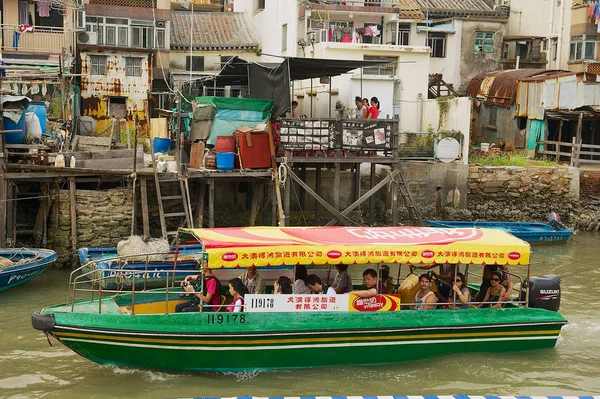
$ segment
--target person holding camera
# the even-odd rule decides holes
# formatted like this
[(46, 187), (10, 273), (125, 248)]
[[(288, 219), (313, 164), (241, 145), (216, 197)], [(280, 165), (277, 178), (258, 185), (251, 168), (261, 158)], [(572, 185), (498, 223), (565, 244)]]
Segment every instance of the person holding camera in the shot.
[(205, 261), (203, 271), (204, 278), (202, 288), (202, 292), (198, 292), (199, 286), (197, 283), (199, 278), (201, 278), (202, 274), (193, 275), (189, 275), (185, 277), (181, 284), (185, 291), (191, 294), (192, 298), (188, 302), (182, 303), (176, 305), (175, 312), (196, 312), (200, 311), (200, 303), (202, 303), (204, 313), (205, 312), (216, 312), (220, 304), (221, 294), (220, 296), (221, 286), (220, 281), (212, 274), (212, 269), (208, 268), (208, 265)]

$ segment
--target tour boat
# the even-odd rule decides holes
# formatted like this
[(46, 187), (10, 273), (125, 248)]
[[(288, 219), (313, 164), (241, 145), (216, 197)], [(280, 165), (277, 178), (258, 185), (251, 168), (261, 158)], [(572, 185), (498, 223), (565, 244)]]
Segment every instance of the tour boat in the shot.
[[(560, 285), (539, 284), (529, 275), (530, 245), (502, 230), (469, 228), (455, 229), (415, 227), (248, 227), (244, 228), (182, 229), (179, 234), (191, 234), (201, 242), (208, 259), (206, 267), (212, 269), (215, 276), (223, 278), (226, 271), (251, 267), (265, 267), (310, 265), (310, 273), (321, 267), (344, 264), (356, 273), (367, 265), (377, 268), (382, 264), (397, 264), (426, 269), (447, 264), (459, 264), (472, 279), (478, 278), (468, 270), (485, 265), (510, 266), (515, 276), (519, 268), (526, 276), (519, 291), (519, 300), (507, 302), (503, 308), (471, 308), (456, 310), (406, 310), (406, 301), (401, 303), (401, 295), (378, 295), (366, 298), (351, 293), (342, 295), (258, 294), (244, 296), (244, 311), (238, 313), (202, 311), (190, 313), (175, 313), (175, 306), (185, 300), (170, 284), (161, 289), (115, 293), (100, 289), (92, 290), (79, 284), (81, 276), (74, 277), (70, 289), (68, 303), (47, 307), (32, 315), (32, 327), (50, 335), (83, 357), (100, 364), (167, 370), (196, 371), (245, 371), (250, 370), (385, 364), (456, 353), (475, 352), (503, 352), (554, 347), (562, 327), (568, 322), (556, 311), (560, 293)], [(86, 293), (92, 298), (77, 299)], [(220, 282), (226, 288), (227, 279)]]
[(45, 270), (56, 260), (57, 256), (54, 251), (46, 249), (37, 249), (22, 248), (18, 249), (0, 249), (0, 291), (8, 289), (27, 282), (38, 276)]
[(170, 247), (169, 253), (159, 254), (145, 254), (122, 257), (117, 254), (117, 248), (79, 248), (78, 255), (82, 272), (88, 278), (97, 280), (105, 289), (128, 288), (133, 285), (136, 289), (145, 288), (153, 288), (165, 286), (166, 271), (171, 270), (170, 278), (182, 278), (198, 269), (198, 257), (202, 255), (202, 244), (185, 244)]
[(536, 244), (543, 243), (559, 243), (568, 241), (574, 233), (568, 228), (562, 224), (557, 222), (548, 223), (530, 222), (496, 222), (462, 221), (449, 221), (427, 220), (427, 225), (432, 227), (455, 228), (486, 228), (501, 229), (525, 241)]

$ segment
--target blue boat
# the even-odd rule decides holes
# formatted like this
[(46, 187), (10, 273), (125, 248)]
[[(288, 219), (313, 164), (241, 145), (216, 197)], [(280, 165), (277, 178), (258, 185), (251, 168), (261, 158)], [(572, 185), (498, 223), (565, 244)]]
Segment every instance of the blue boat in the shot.
[(573, 231), (560, 223), (555, 221), (549, 223), (529, 222), (500, 222), (456, 221), (448, 221), (426, 220), (427, 225), (431, 227), (452, 228), (486, 228), (501, 229), (506, 231), (514, 236), (532, 244), (545, 243), (559, 243), (568, 241), (570, 237), (574, 234)]
[(133, 257), (119, 257), (117, 249), (113, 247), (101, 248), (82, 248), (77, 251), (83, 274), (90, 280), (99, 281), (104, 289), (113, 290), (147, 289), (165, 287), (168, 278), (170, 283), (181, 280), (186, 276), (199, 270), (199, 260), (202, 256), (202, 244), (187, 244), (176, 247), (171, 246), (169, 254), (148, 254), (148, 260), (145, 259), (146, 255), (137, 255)]
[(56, 252), (46, 249), (34, 249), (22, 248), (20, 249), (0, 249), (0, 291), (8, 289), (27, 282), (36, 277), (48, 268), (57, 258)]

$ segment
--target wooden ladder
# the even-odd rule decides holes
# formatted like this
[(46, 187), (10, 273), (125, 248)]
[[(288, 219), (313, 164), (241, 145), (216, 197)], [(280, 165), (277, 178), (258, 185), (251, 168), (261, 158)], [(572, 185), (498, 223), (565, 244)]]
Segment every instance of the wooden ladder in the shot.
[(425, 223), (421, 213), (415, 204), (413, 199), (409, 192), (401, 169), (400, 164), (397, 164), (398, 175), (400, 180), (398, 184), (400, 193), (407, 209), (409, 217), (412, 223), (416, 226), (425, 226)]
[[(185, 216), (185, 227), (193, 228), (191, 205), (188, 182), (187, 177), (178, 172), (175, 177), (159, 178), (158, 172), (156, 166), (156, 162), (154, 154), (152, 154), (152, 159), (154, 170), (154, 178), (161, 226), (162, 238), (167, 240), (171, 237), (175, 235), (178, 231), (167, 231), (166, 219)], [(170, 183), (174, 183), (179, 182), (179, 192), (173, 195), (163, 196), (161, 192), (161, 184)], [(181, 201), (181, 206), (179, 210), (173, 212), (165, 213), (164, 210), (165, 206), (164, 202), (175, 200)]]

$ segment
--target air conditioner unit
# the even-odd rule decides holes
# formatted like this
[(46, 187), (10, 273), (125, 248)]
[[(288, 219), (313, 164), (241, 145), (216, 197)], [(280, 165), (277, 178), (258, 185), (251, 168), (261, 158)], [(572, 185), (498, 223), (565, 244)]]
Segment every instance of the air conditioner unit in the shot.
[(156, 27), (159, 28), (165, 28), (166, 24), (166, 22), (164, 21), (156, 21)]
[(97, 32), (93, 32), (85, 31), (86, 32), (81, 32), (77, 34), (77, 44), (97, 45), (98, 40), (98, 36)]

